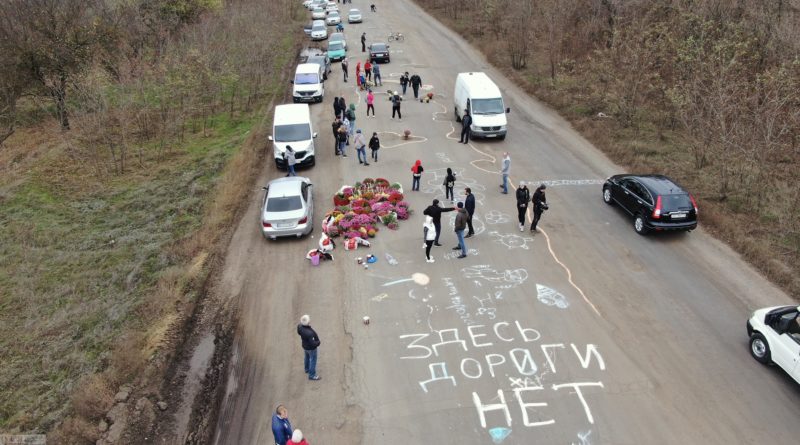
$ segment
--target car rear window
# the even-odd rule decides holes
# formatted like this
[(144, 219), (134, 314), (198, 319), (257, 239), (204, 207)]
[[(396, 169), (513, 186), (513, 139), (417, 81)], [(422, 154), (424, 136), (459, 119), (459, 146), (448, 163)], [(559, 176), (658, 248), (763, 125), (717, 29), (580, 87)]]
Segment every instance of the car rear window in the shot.
[(267, 202), (267, 212), (283, 212), (297, 210), (302, 209), (302, 202), (300, 196), (287, 196), (285, 197), (277, 197), (269, 198)]
[(690, 198), (688, 194), (673, 194), (669, 195), (662, 195), (662, 206), (665, 211), (682, 210), (691, 209), (693, 206)]

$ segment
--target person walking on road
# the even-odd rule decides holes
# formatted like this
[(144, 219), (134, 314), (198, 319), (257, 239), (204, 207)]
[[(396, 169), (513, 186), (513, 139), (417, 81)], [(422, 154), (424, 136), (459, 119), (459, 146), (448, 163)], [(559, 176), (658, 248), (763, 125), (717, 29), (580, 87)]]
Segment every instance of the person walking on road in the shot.
[[(339, 138), (339, 129), (342, 125), (341, 121), (337, 115), (332, 124), (332, 128), (334, 141), (335, 153), (336, 156), (340, 155)], [(335, 97), (335, 102), (338, 102)]]
[(465, 238), (471, 237), (475, 234), (473, 226), (473, 218), (475, 210), (475, 197), (471, 192), (471, 188), (467, 187), (465, 190), (466, 197), (464, 205), (468, 216), (467, 221), (468, 229), (468, 233)]
[(272, 417), (272, 430), (275, 442), (276, 445), (285, 445), (290, 438), (293, 432), (291, 424), (288, 418), (288, 410), (282, 405), (278, 405), (275, 412)]
[(503, 182), (499, 187), (503, 189), (501, 193), (506, 194), (508, 193), (508, 178), (510, 167), (511, 160), (508, 152), (504, 152), (503, 154), (502, 167), (500, 171), (502, 178)]
[(366, 34), (367, 33), (363, 32), (360, 39), (362, 47), (362, 52), (366, 52)]
[(333, 102), (333, 108), (335, 113), (335, 117), (337, 118), (341, 117), (341, 114), (343, 110), (341, 108), (341, 104), (338, 97), (334, 97)]
[(316, 374), (317, 350), (321, 342), (317, 334), (310, 325), (310, 316), (306, 314), (301, 317), (300, 322), (297, 327), (298, 334), (301, 338), (302, 347), (304, 351), (304, 368), (309, 380), (320, 380), (320, 377)]
[(411, 167), (412, 175), (412, 191), (419, 191), (420, 182), (421, 176), (424, 170), (420, 160), (416, 160), (415, 164)]
[(516, 192), (516, 198), (518, 214), (519, 226), (519, 231), (524, 231), (525, 221), (528, 205), (531, 199), (531, 195), (526, 183), (520, 180), (519, 187)]
[(348, 80), (348, 62), (346, 56), (343, 60), (342, 58), (341, 66), (343, 73), (343, 81), (346, 83)]
[(295, 170), (296, 160), (294, 151), (291, 147), (287, 145), (285, 150), (284, 155), (286, 161), (287, 169), (286, 177), (292, 176), (296, 176)]
[(375, 117), (374, 102), (374, 94), (370, 88), (366, 96), (367, 109), (366, 114), (368, 118), (370, 115), (370, 110), (372, 111), (372, 115), (373, 119)]
[(355, 128), (356, 122), (356, 115), (355, 111), (356, 107), (354, 103), (351, 103), (349, 107), (346, 112), (346, 118), (350, 125), (349, 130), (349, 135), (352, 136)]
[(365, 76), (367, 80), (371, 81), (372, 79), (371, 75), (372, 73), (372, 63), (368, 60), (367, 60), (364, 65)]
[(438, 234), (436, 228), (433, 223), (433, 220), (431, 216), (426, 216), (425, 221), (423, 225), (423, 235), (425, 251), (426, 259), (427, 263), (433, 263), (434, 259), (430, 257), (430, 252), (436, 238)]
[(360, 164), (362, 164), (366, 166), (371, 165), (367, 162), (366, 149), (366, 137), (362, 134), (362, 130), (358, 129), (355, 136), (354, 140), (354, 144), (357, 151), (357, 156)]
[(530, 231), (537, 231), (537, 226), (542, 214), (548, 207), (545, 194), (546, 184), (541, 184), (534, 192), (532, 199), (533, 205), (533, 218)]
[(461, 143), (468, 144), (470, 139), (472, 119), (469, 111), (465, 110), (462, 119), (462, 127), (460, 141)]
[(458, 201), (457, 206), (457, 213), (454, 224), (454, 230), (458, 239), (458, 246), (453, 247), (453, 250), (461, 250), (461, 254), (457, 258), (461, 259), (467, 257), (467, 249), (465, 243), (464, 231), (466, 227), (469, 217), (466, 210), (464, 208), (464, 203)]
[(432, 205), (428, 206), (423, 212), (423, 214), (432, 218), (432, 222), (436, 230), (436, 234), (433, 245), (438, 246), (442, 246), (439, 242), (440, 235), (442, 231), (441, 228), (441, 217), (442, 213), (453, 211), (455, 210), (455, 207), (443, 207), (439, 206), (439, 200), (435, 198), (432, 202)]
[(394, 119), (396, 113), (399, 119), (402, 120), (401, 110), (401, 106), (402, 98), (397, 91), (394, 91), (390, 99), (392, 103), (392, 119)]
[(415, 72), (415, 74), (411, 76), (409, 80), (411, 84), (414, 94), (415, 99), (418, 99), (418, 95), (419, 89), (422, 84), (422, 82), (421, 77), (417, 74)]
[(380, 68), (376, 61), (372, 68), (374, 82), (376, 86), (382, 86), (382, 81), (381, 77)]
[(373, 132), (373, 134), (369, 141), (369, 147), (371, 150), (371, 156), (374, 162), (378, 162), (378, 151), (380, 148), (380, 141), (378, 137), (377, 132)]
[(443, 183), (445, 190), (445, 198), (450, 200), (451, 204), (454, 200), (454, 195), (453, 191), (456, 178), (456, 176), (452, 170), (452, 169), (448, 167), (446, 176)]
[(344, 97), (340, 95), (339, 99), (340, 117), (344, 118), (344, 114), (347, 109), (347, 105)]
[(402, 89), (402, 94), (405, 95), (407, 90), (407, 87), (409, 83), (409, 74), (407, 71), (400, 77), (399, 81)]
[(346, 152), (347, 138), (348, 140), (347, 130), (345, 126), (341, 125), (337, 131), (337, 140), (339, 144), (339, 149), (338, 147), (339, 152), (343, 157), (347, 157)]
[(297, 429), (296, 428), (293, 433), (290, 440), (287, 441), (287, 445), (309, 445), (309, 444), (305, 439), (301, 430)]

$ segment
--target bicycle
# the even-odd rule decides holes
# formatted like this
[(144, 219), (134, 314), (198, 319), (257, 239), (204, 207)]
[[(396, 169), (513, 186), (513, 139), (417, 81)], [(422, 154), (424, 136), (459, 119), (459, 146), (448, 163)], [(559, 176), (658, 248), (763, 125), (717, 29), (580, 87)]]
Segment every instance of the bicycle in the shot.
[(390, 42), (395, 41), (400, 42), (404, 41), (404, 36), (402, 33), (398, 32), (391, 32), (388, 36), (388, 42)]

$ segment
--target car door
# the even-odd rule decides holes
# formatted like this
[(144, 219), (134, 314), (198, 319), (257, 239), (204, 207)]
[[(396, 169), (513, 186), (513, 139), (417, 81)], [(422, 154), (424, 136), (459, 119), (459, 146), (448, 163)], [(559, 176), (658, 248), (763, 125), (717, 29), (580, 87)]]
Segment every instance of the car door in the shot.
[[(798, 371), (798, 361), (800, 361), (800, 326), (797, 319), (799, 313), (795, 312), (781, 316), (782, 319), (790, 318), (786, 324), (788, 329), (783, 329), (779, 327), (777, 332), (774, 331), (774, 342), (770, 343), (772, 361), (781, 367), (788, 373), (796, 378)], [(778, 322), (778, 326), (782, 323)]]
[(633, 213), (633, 203), (635, 202), (634, 197), (632, 190), (634, 183), (632, 179), (626, 178), (619, 181), (617, 193), (614, 196), (616, 200), (623, 209), (630, 213)]
[(640, 213), (645, 215), (649, 214), (653, 206), (653, 200), (647, 189), (642, 184), (635, 180), (632, 179), (630, 189), (632, 193), (631, 201), (632, 205), (631, 212), (635, 214)]

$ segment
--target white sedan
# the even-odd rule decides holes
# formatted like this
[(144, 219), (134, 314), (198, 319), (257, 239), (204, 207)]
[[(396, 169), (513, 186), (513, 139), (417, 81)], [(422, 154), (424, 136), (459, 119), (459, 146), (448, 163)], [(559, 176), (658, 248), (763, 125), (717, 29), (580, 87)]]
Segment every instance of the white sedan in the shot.
[(330, 11), (325, 19), (325, 23), (330, 26), (331, 25), (341, 24), (341, 19), (339, 14), (338, 11)]
[(325, 18), (326, 13), (325, 9), (321, 8), (322, 7), (318, 7), (312, 10), (312, 19), (315, 20), (320, 20)]
[(761, 363), (766, 364), (774, 363), (781, 367), (800, 384), (800, 306), (780, 306), (756, 310), (747, 323), (747, 329), (750, 340), (750, 351), (752, 356)]
[(359, 9), (354, 8), (349, 10), (348, 15), (348, 23), (361, 23), (362, 21), (362, 15)]

